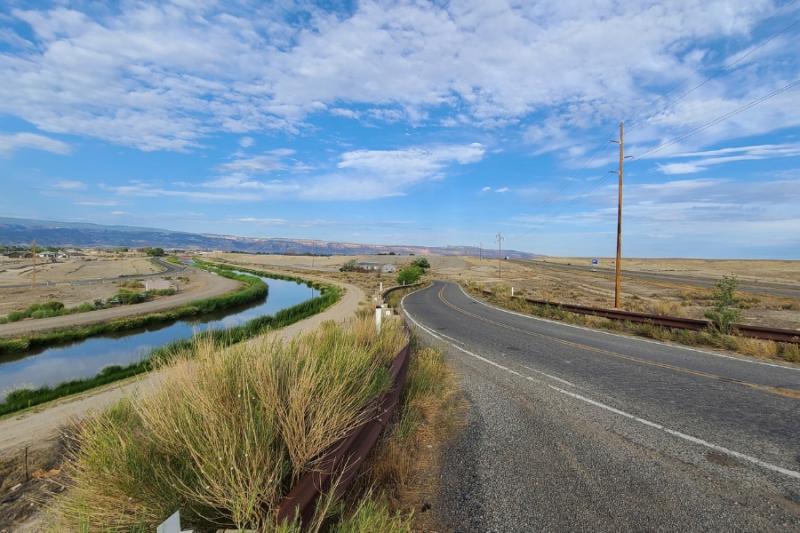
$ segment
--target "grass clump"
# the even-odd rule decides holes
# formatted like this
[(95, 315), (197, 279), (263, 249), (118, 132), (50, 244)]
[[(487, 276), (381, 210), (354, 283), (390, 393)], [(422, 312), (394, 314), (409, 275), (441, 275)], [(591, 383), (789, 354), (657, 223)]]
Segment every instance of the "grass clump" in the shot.
[[(77, 450), (67, 463), (68, 490), (54, 503), (51, 519), (56, 530), (75, 530), (88, 523), (92, 529), (109, 530), (152, 529), (178, 508), (187, 526), (203, 530), (221, 527), (250, 528), (262, 531), (276, 528), (274, 518), (278, 503), (300, 476), (317, 467), (321, 453), (366, 418), (373, 401), (389, 386), (387, 365), (407, 340), (398, 320), (385, 323), (379, 336), (370, 320), (359, 320), (344, 327), (327, 322), (318, 329), (286, 344), (265, 336), (221, 350), (207, 339), (196, 344), (191, 357), (178, 358), (163, 368), (162, 381), (153, 393), (124, 402), (87, 422), (79, 433)], [(367, 505), (352, 516), (343, 531), (361, 531), (359, 524), (374, 524), (380, 509)]]

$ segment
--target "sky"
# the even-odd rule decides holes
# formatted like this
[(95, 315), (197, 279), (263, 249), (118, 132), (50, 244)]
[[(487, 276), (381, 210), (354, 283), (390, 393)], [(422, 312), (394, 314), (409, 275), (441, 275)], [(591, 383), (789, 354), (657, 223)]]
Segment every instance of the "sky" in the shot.
[(159, 1), (29, 3), (7, 0), (0, 6), (0, 216), (144, 226), (205, 233), (393, 244), (494, 246), (499, 232), (505, 248), (562, 256), (612, 256), (615, 252), (617, 184), (619, 122), (625, 127), (623, 243), (624, 255), (642, 257), (800, 258), (800, 2), (753, 0), (588, 1), (338, 2)]

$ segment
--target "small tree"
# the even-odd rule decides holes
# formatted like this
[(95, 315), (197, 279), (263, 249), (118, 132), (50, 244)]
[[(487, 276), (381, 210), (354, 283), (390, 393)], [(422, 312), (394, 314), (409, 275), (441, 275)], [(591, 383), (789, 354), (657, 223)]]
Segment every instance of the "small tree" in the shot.
[(355, 260), (348, 260), (340, 269), (341, 272), (347, 272), (356, 271), (357, 269), (357, 264)]
[(734, 295), (738, 284), (736, 277), (724, 276), (721, 280), (717, 282), (714, 297), (714, 306), (705, 312), (705, 317), (711, 321), (713, 330), (722, 334), (730, 334), (732, 330), (732, 325), (741, 317), (741, 311), (735, 307), (736, 303)]
[(421, 277), (424, 273), (423, 269), (416, 265), (412, 265), (404, 268), (398, 272), (397, 279), (398, 284), (405, 285), (416, 283)]
[(430, 264), (428, 260), (425, 257), (421, 257), (416, 259), (410, 264), (420, 267), (423, 271), (430, 268)]

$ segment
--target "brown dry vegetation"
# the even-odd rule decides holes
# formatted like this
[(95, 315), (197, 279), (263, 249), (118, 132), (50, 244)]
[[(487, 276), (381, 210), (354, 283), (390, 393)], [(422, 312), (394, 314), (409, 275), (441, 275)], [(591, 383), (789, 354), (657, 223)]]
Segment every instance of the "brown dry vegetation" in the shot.
[[(220, 352), (209, 345), (195, 348), (201, 353), (190, 360), (179, 360), (163, 370), (163, 384), (156, 393), (124, 402), (85, 423), (78, 433), (75, 450), (65, 465), (67, 490), (49, 511), (49, 522), (54, 530), (75, 529), (95, 530), (151, 528), (179, 508), (185, 521), (198, 527), (229, 526), (273, 529), (276, 504), (293, 482), (314, 466), (321, 452), (362, 420), (367, 405), (387, 386), (385, 368), (406, 338), (398, 320), (386, 322), (381, 335), (376, 335), (369, 313), (363, 312), (361, 317), (342, 327), (330, 323), (285, 345), (273, 340), (245, 343)], [(326, 500), (311, 529), (318, 529), (327, 515), (335, 516), (331, 530), (344, 532), (409, 531), (427, 517), (416, 518), (413, 509), (433, 494), (431, 470), (419, 467), (435, 465), (442, 428), (450, 427), (455, 385), (439, 351), (424, 348), (413, 353), (407, 384), (395, 422), (379, 442), (357, 486), (344, 503)], [(284, 526), (281, 531), (295, 531), (295, 526)]]

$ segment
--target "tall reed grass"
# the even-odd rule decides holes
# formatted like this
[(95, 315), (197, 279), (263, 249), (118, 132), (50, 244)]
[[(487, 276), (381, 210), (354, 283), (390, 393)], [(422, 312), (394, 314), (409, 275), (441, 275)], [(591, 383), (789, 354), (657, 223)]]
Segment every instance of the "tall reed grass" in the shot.
[(387, 365), (408, 339), (398, 320), (385, 323), (379, 336), (369, 318), (342, 325), (329, 323), (286, 344), (268, 336), (222, 349), (210, 338), (198, 340), (190, 355), (176, 357), (162, 369), (162, 381), (155, 392), (123, 402), (87, 422), (79, 433), (76, 450), (67, 463), (68, 489), (55, 503), (50, 517), (53, 530), (124, 531), (153, 528), (178, 508), (189, 526), (203, 530), (218, 527), (252, 528), (260, 531), (274, 529), (276, 505), (300, 476), (317, 467), (321, 454), (367, 416), (368, 409), (389, 383)]

